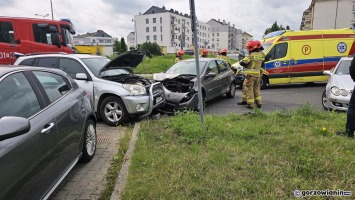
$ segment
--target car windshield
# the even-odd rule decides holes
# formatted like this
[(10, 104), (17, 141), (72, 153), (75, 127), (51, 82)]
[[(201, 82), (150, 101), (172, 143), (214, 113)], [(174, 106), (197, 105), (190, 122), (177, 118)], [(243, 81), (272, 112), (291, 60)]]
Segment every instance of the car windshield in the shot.
[(272, 44), (273, 43), (263, 43), (262, 46), (264, 49), (264, 51), (267, 51), (270, 47)]
[(95, 58), (83, 58), (81, 59), (94, 75), (97, 77), (112, 76), (123, 74), (130, 74), (130, 72), (126, 70), (122, 69), (112, 69), (103, 71), (101, 75), (99, 76), (99, 72), (110, 60), (106, 58), (97, 57)]
[[(166, 71), (166, 73), (171, 74), (186, 74), (197, 75), (196, 68), (196, 62), (194, 61), (181, 61), (175, 64), (170, 68)], [(205, 67), (207, 62), (201, 62), (203, 61), (199, 62), (199, 67), (200, 73), (201, 75)]]
[(348, 75), (349, 73), (349, 67), (351, 64), (351, 60), (343, 60), (342, 62), (341, 60), (335, 72), (335, 74), (342, 75)]

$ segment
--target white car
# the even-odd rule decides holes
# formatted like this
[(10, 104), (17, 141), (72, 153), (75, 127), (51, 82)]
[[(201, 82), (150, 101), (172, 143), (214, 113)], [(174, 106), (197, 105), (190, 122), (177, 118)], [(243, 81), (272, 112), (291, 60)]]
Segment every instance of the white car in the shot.
[(349, 68), (353, 57), (342, 57), (337, 64), (333, 70), (328, 70), (323, 72), (324, 74), (329, 75), (328, 81), (326, 86), (326, 90), (323, 92), (322, 99), (322, 104), (325, 110), (330, 110), (347, 111), (351, 95), (355, 84), (351, 78), (349, 72)]

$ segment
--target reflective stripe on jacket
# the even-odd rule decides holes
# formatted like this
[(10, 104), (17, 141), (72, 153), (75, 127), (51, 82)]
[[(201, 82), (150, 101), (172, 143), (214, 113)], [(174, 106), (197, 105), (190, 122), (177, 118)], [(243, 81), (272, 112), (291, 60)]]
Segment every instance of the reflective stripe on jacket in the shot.
[(254, 77), (260, 77), (260, 72), (262, 65), (263, 62), (265, 58), (264, 54), (260, 52), (252, 52), (252, 53), (240, 61), (241, 62), (245, 64), (243, 68), (243, 73), (245, 76), (250, 75)]

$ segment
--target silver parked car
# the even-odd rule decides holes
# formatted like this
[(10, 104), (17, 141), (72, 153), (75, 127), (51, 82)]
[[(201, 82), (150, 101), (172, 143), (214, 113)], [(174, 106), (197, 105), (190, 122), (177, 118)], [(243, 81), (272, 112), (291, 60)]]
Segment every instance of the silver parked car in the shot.
[[(188, 59), (179, 62), (170, 67), (166, 72), (162, 73), (153, 74), (153, 79), (162, 83), (164, 87), (166, 98), (166, 105), (162, 110), (169, 111), (187, 108), (194, 109), (198, 109), (197, 80), (197, 76), (195, 59)], [(224, 60), (213, 58), (200, 58), (199, 63), (200, 74), (202, 85), (202, 96), (204, 101), (207, 101), (222, 95), (226, 94), (227, 97), (232, 98), (235, 96), (236, 88), (235, 76), (229, 64)]]
[(11, 67), (0, 64), (0, 191), (0, 199), (46, 199), (80, 159), (85, 162), (90, 161), (95, 155), (97, 139), (96, 130), (96, 119), (91, 100), (88, 93), (77, 85), (67, 74), (60, 70), (34, 67)]
[(25, 65), (45, 67), (56, 68), (60, 69), (66, 72), (77, 82), (79, 86), (85, 88), (88, 93), (92, 94), (94, 105), (97, 116), (102, 118), (105, 123), (112, 125), (124, 124), (129, 120), (131, 116), (137, 116), (144, 117), (150, 115), (153, 110), (165, 104), (165, 97), (161, 83), (150, 80), (141, 76), (133, 75), (133, 69), (141, 63), (147, 54), (145, 50), (134, 50), (121, 54), (112, 61), (105, 57), (85, 54), (46, 54), (25, 56), (18, 58), (14, 65)]
[(347, 111), (351, 95), (354, 87), (354, 83), (350, 76), (349, 71), (349, 67), (353, 58), (354, 57), (342, 57), (337, 64), (333, 70), (329, 71), (330, 70), (324, 71), (324, 74), (329, 75), (328, 81), (326, 86), (326, 90), (322, 93), (322, 104), (325, 110), (332, 110)]

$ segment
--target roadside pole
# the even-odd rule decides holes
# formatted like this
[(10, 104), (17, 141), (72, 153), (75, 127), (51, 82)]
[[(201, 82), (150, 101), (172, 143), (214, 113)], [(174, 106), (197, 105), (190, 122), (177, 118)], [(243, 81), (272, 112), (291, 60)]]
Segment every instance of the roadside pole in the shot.
[(192, 27), (191, 28), (194, 35), (194, 52), (196, 63), (197, 81), (198, 91), (198, 95), (199, 109), (201, 125), (203, 125), (204, 121), (203, 109), (202, 94), (201, 83), (201, 79), (199, 65), (198, 45), (198, 41), (196, 25), (196, 20), (195, 5), (194, 0), (189, 0), (190, 2), (190, 8), (191, 22)]

